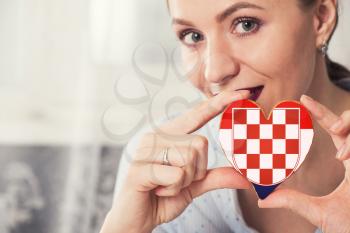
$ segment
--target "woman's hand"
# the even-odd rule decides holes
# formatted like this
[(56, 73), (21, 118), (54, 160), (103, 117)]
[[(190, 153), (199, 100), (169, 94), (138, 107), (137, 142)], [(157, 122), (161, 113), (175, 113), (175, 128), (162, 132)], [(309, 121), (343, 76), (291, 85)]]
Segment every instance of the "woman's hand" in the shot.
[(260, 208), (287, 208), (304, 217), (313, 224), (321, 229), (323, 233), (350, 233), (350, 111), (345, 111), (340, 117), (336, 115), (324, 106), (309, 97), (303, 96), (300, 100), (308, 110), (312, 113), (319, 123), (330, 135), (338, 151), (336, 158), (343, 162), (345, 169), (345, 177), (341, 184), (330, 194), (322, 197), (314, 197), (292, 190), (277, 190), (264, 200), (259, 200), (258, 204)]
[[(250, 91), (240, 91), (236, 92), (223, 92), (209, 99), (187, 113), (161, 127), (156, 133), (150, 133), (144, 136), (135, 154), (123, 187), (119, 193), (115, 203), (108, 215), (100, 233), (137, 232), (137, 233), (150, 232), (158, 225), (170, 221), (182, 213), (185, 208), (191, 203), (194, 198), (208, 191), (223, 188), (250, 188), (249, 182), (232, 168), (218, 168), (207, 171), (208, 143), (206, 137), (189, 134), (200, 128), (210, 120), (224, 110), (227, 105), (236, 100), (248, 98)], [(168, 148), (168, 164), (163, 164), (163, 151)]]

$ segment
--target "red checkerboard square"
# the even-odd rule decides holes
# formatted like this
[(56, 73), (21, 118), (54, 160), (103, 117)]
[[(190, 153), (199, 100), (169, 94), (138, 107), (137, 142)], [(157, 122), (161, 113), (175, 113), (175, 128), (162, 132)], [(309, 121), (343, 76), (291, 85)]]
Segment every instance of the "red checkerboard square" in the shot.
[(233, 142), (234, 149), (233, 153), (236, 154), (246, 154), (247, 152), (247, 141), (243, 139), (234, 139)]
[(286, 124), (299, 124), (299, 110), (295, 109), (289, 109), (284, 111), (286, 111), (286, 116), (289, 116), (287, 117), (286, 118)]
[(286, 137), (286, 129), (285, 125), (273, 125), (273, 138), (276, 139), (285, 139)]
[(287, 139), (286, 142), (286, 153), (289, 154), (299, 154), (299, 140), (297, 139)]
[(247, 167), (251, 169), (255, 168), (259, 168), (260, 166), (260, 159), (258, 154), (248, 154), (247, 157)]
[(247, 139), (259, 139), (260, 131), (260, 125), (247, 125)]
[(245, 109), (235, 109), (233, 112), (233, 118), (234, 122), (232, 123), (237, 124), (246, 124), (247, 122), (247, 113)]
[(286, 162), (285, 158), (286, 159), (284, 154), (273, 154), (273, 167), (275, 168), (284, 169), (286, 166)]
[(272, 139), (261, 139), (260, 142), (260, 153), (263, 154), (272, 154)]
[(260, 180), (261, 184), (272, 184), (273, 182), (273, 173), (272, 169), (260, 169)]

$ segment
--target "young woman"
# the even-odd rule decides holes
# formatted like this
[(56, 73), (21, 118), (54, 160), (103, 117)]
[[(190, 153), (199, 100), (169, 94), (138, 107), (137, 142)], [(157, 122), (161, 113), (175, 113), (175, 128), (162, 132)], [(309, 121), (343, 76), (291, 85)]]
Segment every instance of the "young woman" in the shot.
[[(168, 4), (173, 23), (173, 27), (181, 43), (183, 60), (189, 72), (188, 77), (194, 85), (209, 98), (198, 106), (150, 133), (142, 134), (141, 140), (132, 140), (128, 147), (132, 154), (132, 162), (123, 157), (122, 164), (128, 164), (127, 172), (122, 171), (118, 174), (124, 177), (120, 181), (116, 200), (107, 217), (101, 232), (106, 233), (133, 232), (276, 232), (310, 232), (341, 233), (350, 232), (350, 94), (345, 90), (349, 85), (350, 72), (342, 66), (331, 61), (327, 55), (327, 46), (337, 25), (337, 0), (169, 0)], [(218, 143), (217, 131), (220, 114), (230, 102), (247, 97), (254, 100), (268, 113), (279, 102), (285, 100), (299, 100), (310, 111), (315, 121), (315, 135), (312, 147), (301, 168), (265, 200), (259, 200), (249, 182), (228, 165)]]

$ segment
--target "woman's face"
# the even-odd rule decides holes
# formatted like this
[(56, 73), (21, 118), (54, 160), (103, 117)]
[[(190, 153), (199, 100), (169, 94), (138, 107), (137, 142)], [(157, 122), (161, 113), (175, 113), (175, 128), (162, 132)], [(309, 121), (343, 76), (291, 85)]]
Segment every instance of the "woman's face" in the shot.
[(247, 0), (243, 1), (235, 0), (169, 0), (169, 7), (173, 21), (173, 27), (181, 43), (181, 50), (185, 69), (189, 71), (188, 75), (192, 83), (208, 97), (212, 96), (223, 90), (251, 89), (252, 99), (256, 100), (265, 111), (270, 111), (273, 106), (283, 100), (299, 99), (300, 95), (307, 91), (314, 75), (316, 60), (316, 42), (312, 10), (306, 11), (301, 9), (297, 0)]

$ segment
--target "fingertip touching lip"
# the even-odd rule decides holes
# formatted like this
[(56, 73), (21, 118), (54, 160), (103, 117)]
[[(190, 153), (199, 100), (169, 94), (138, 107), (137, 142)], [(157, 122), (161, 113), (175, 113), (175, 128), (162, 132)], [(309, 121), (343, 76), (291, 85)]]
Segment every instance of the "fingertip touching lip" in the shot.
[(258, 99), (261, 94), (264, 87), (265, 86), (261, 85), (260, 86), (245, 88), (236, 89), (238, 90), (236, 91), (242, 90), (248, 90), (250, 92), (250, 96), (249, 99), (255, 101)]

